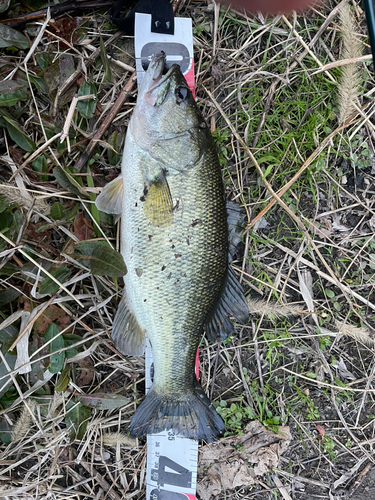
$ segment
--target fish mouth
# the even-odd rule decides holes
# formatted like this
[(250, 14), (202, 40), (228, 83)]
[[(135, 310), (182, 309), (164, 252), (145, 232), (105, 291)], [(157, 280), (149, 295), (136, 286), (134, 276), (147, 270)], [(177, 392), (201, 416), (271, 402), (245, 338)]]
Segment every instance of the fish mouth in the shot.
[(166, 55), (162, 50), (161, 52), (157, 54), (152, 56), (150, 63), (147, 69), (147, 73), (152, 74), (152, 79), (154, 80), (158, 80), (162, 76), (164, 69), (166, 61)]
[(165, 74), (163, 74), (165, 69), (166, 61), (166, 56), (164, 52), (161, 52), (153, 57), (147, 71), (148, 72), (152, 73), (152, 82), (147, 92), (151, 93), (155, 90), (161, 86), (170, 79), (174, 72), (178, 71), (180, 68), (178, 64), (173, 64)]

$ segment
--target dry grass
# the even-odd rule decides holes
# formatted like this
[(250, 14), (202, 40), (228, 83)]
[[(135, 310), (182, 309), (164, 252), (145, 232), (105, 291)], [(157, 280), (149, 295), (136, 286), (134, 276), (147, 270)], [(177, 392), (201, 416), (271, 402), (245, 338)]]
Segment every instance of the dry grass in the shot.
[[(203, 1), (182, 1), (177, 15), (193, 17), (195, 37), (197, 100), (212, 129), (222, 164), (227, 197), (246, 207), (248, 219), (239, 258), (231, 264), (240, 277), (249, 300), (278, 304), (271, 312), (258, 309), (247, 325), (238, 325), (238, 335), (221, 346), (201, 342), (201, 382), (217, 404), (222, 400), (229, 434), (243, 430), (251, 413), (270, 429), (279, 423), (291, 426), (292, 441), (278, 467), (252, 485), (225, 492), (225, 499), (287, 498), (314, 500), (320, 498), (373, 498), (359, 485), (372, 473), (375, 418), (373, 340), (375, 303), (374, 284), (375, 254), (373, 66), (368, 53), (364, 16), (359, 2), (349, 2), (357, 53), (341, 51), (345, 35), (340, 14), (346, 2), (330, 2), (301, 16), (291, 15), (265, 19)], [(126, 437), (127, 425), (144, 391), (144, 359), (120, 356), (110, 340), (110, 329), (122, 284), (115, 279), (91, 274), (74, 252), (74, 244), (81, 240), (105, 240), (118, 249), (118, 228), (110, 217), (99, 215), (92, 206), (99, 189), (119, 172), (118, 163), (128, 120), (136, 100), (131, 41), (122, 38), (110, 22), (105, 8), (72, 13), (69, 22), (58, 17), (30, 25), (26, 32), (30, 48), (17, 50), (1, 49), (1, 77), (16, 82), (19, 101), (8, 107), (0, 106), (1, 131), (0, 210), (0, 300), (1, 318), (0, 339), (0, 496), (10, 499), (142, 499), (145, 495), (145, 444)], [(360, 78), (344, 114), (340, 114), (338, 82), (354, 62)], [(73, 100), (80, 88), (81, 95), (97, 94), (97, 101)], [(99, 393), (100, 407), (90, 408), (92, 393)], [(59, 330), (56, 336), (45, 334), (52, 322)], [(52, 276), (43, 289), (44, 270)], [(107, 399), (113, 393), (116, 404)], [(13, 13), (21, 6), (16, 1)]]
[[(359, 92), (360, 78), (360, 74), (357, 63), (351, 63), (343, 67), (338, 89), (339, 95), (339, 122), (344, 123), (353, 112), (358, 104), (357, 96)], [(359, 39), (359, 34), (357, 31), (356, 25), (352, 16), (350, 7), (347, 3), (340, 11), (340, 22), (342, 34), (342, 45), (343, 43), (342, 56), (343, 59), (357, 59), (361, 57), (362, 48)]]

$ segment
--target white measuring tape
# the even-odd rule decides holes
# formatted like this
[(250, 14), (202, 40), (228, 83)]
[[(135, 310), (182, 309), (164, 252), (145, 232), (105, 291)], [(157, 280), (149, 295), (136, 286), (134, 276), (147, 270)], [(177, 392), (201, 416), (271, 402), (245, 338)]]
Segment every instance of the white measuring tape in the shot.
[[(196, 500), (196, 492), (198, 442), (184, 437), (170, 430), (160, 433), (147, 435), (146, 500)], [(179, 64), (188, 84), (194, 95), (194, 71), (192, 23), (190, 18), (175, 18), (175, 35), (168, 35), (151, 32), (151, 15), (136, 13), (135, 18), (135, 51), (138, 86), (142, 78), (152, 55), (163, 51), (166, 55), (166, 64), (168, 68), (174, 63)], [(153, 375), (153, 362), (151, 346), (146, 337), (146, 394), (151, 387)]]
[[(195, 500), (197, 471), (198, 441), (186, 438), (171, 431), (147, 435), (147, 459), (146, 482), (146, 500), (187, 500), (185, 499)], [(146, 356), (145, 360), (146, 378), (146, 394), (152, 385), (153, 365), (152, 350), (148, 340), (146, 337)]]

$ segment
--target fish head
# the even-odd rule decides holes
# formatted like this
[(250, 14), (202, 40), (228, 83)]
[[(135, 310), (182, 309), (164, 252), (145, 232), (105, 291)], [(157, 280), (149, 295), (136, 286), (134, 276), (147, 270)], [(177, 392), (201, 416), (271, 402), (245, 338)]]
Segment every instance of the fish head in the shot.
[(205, 145), (206, 133), (202, 131), (207, 128), (206, 124), (196, 104), (191, 91), (178, 65), (172, 65), (167, 72), (163, 74), (165, 66), (165, 54), (161, 53), (153, 57), (140, 85), (137, 103), (132, 118), (131, 127), (134, 139), (141, 148), (147, 151), (157, 160), (167, 164), (171, 168), (180, 171), (196, 162), (202, 154)]

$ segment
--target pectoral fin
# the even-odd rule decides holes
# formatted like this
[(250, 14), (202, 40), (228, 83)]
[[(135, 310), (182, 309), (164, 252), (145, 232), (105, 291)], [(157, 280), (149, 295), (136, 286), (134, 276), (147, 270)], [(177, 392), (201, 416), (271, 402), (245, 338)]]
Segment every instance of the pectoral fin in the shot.
[(173, 215), (173, 202), (168, 183), (164, 172), (163, 170), (156, 179), (150, 182), (150, 187), (145, 189), (144, 201), (144, 205), (143, 207), (145, 215), (150, 222), (158, 226), (163, 227), (170, 225), (172, 223)]
[(123, 179), (121, 174), (118, 177), (106, 185), (101, 192), (97, 198), (95, 202), (96, 207), (101, 211), (110, 214), (121, 214), (122, 210), (123, 196)]
[(121, 300), (116, 314), (113, 323), (111, 336), (118, 350), (124, 354), (139, 356), (143, 355), (145, 350), (145, 331), (140, 326), (135, 316), (129, 309), (127, 305), (125, 295)]

